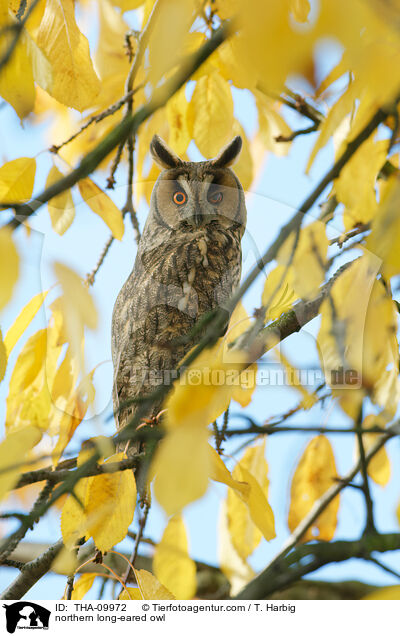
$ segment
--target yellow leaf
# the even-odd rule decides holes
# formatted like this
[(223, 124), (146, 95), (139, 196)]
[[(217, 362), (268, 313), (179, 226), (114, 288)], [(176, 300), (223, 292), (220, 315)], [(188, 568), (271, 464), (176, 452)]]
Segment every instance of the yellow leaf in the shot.
[(74, 581), (73, 592), (72, 590), (71, 600), (80, 600), (84, 598), (84, 597), (91, 588), (97, 575), (98, 574), (86, 573), (81, 575), (77, 581)]
[(386, 278), (390, 278), (400, 273), (400, 217), (398, 213), (400, 201), (400, 179), (396, 176), (392, 176), (388, 181), (383, 191), (381, 201), (376, 215), (372, 222), (372, 230), (370, 235), (367, 239), (366, 245), (367, 249), (377, 256), (382, 259), (382, 271)]
[(278, 318), (284, 313), (290, 310), (295, 302), (298, 300), (298, 296), (295, 292), (293, 287), (294, 277), (294, 272), (292, 267), (287, 267), (283, 265), (277, 265), (272, 271), (268, 273), (264, 286), (262, 297), (262, 306), (267, 309), (266, 316), (266, 320), (274, 320)]
[(190, 599), (194, 597), (197, 588), (196, 577), (196, 565), (189, 556), (188, 551), (188, 542), (186, 530), (184, 523), (180, 515), (176, 515), (169, 520), (165, 529), (161, 540), (156, 547), (153, 558), (153, 567), (156, 578), (171, 591), (175, 598), (181, 600)]
[(88, 178), (79, 181), (79, 189), (82, 197), (94, 213), (101, 217), (109, 228), (116, 239), (121, 240), (124, 233), (124, 227), (123, 218), (120, 210), (108, 196), (90, 179)]
[(223, 461), (216, 451), (213, 447), (209, 446), (209, 450), (211, 455), (211, 469), (210, 478), (221, 483), (223, 483), (233, 489), (243, 493), (248, 493), (249, 487), (247, 483), (236, 481), (226, 467)]
[(207, 76), (201, 77), (196, 84), (190, 104), (189, 117), (192, 135), (199, 150), (204, 157), (209, 158), (216, 155), (232, 136), (233, 116), (233, 102), (230, 85), (217, 71)]
[(112, 0), (112, 3), (117, 6), (121, 8), (123, 12), (132, 10), (136, 9), (142, 5), (144, 4), (145, 0)]
[(292, 12), (296, 21), (303, 23), (307, 21), (311, 8), (309, 0), (291, 0), (291, 4)]
[(385, 587), (372, 593), (365, 596), (363, 600), (400, 600), (400, 585), (396, 586)]
[(342, 170), (339, 177), (334, 183), (337, 199), (345, 205), (344, 222), (345, 230), (348, 230), (360, 224), (369, 222), (374, 218), (377, 208), (375, 189), (376, 178), (385, 161), (390, 140), (382, 140), (374, 141), (372, 135), (362, 144), (346, 164)]
[[(82, 537), (90, 537), (87, 527), (88, 523), (85, 508), (85, 504), (87, 496), (89, 482), (91, 477), (80, 479), (74, 488), (75, 497), (71, 495), (67, 498), (63, 506), (61, 514), (61, 530), (64, 544), (67, 548), (71, 549), (75, 546), (77, 541)], [(91, 450), (82, 449), (79, 454), (77, 464), (78, 467), (82, 465), (93, 455)]]
[(179, 512), (188, 504), (202, 497), (207, 490), (210, 471), (210, 456), (208, 442), (208, 432), (206, 428), (195, 426), (182, 426), (169, 432), (159, 445), (156, 451), (152, 466), (152, 473), (155, 477), (154, 484), (154, 493), (158, 501), (169, 516)]
[[(226, 335), (223, 342), (222, 361), (221, 369), (227, 372), (234, 371), (232, 364), (236, 362), (240, 365), (242, 363), (245, 356), (244, 352), (240, 350), (240, 344), (237, 353), (229, 346), (236, 341), (252, 326), (253, 322), (247, 313), (241, 302), (239, 302), (232, 313)], [(247, 406), (251, 401), (256, 386), (257, 368), (257, 364), (252, 364), (241, 372), (232, 377), (233, 382), (232, 384), (231, 397), (243, 407)], [(227, 374), (227, 382), (230, 378)], [(222, 364), (226, 361), (226, 365)]]
[(83, 284), (82, 279), (72, 270), (66, 266), (60, 263), (54, 263), (54, 272), (62, 287), (63, 294), (60, 298), (60, 305), (71, 345), (75, 354), (80, 362), (80, 367), (83, 368), (82, 343), (84, 326), (86, 326), (90, 329), (96, 329), (98, 320), (97, 311), (92, 298), (87, 287)]
[(222, 76), (227, 80), (231, 80), (236, 87), (244, 89), (254, 89), (258, 78), (254, 68), (244, 63), (237, 45), (238, 37), (231, 37), (222, 44), (218, 49), (208, 60), (214, 61)]
[[(118, 10), (116, 10), (108, 0), (103, 0), (98, 6), (99, 13), (100, 27), (98, 46), (95, 56), (95, 61), (96, 69), (103, 80), (107, 77), (112, 76), (117, 77), (121, 76), (121, 82), (122, 88), (130, 67), (129, 60), (123, 45), (125, 35), (129, 32), (129, 27)], [(136, 44), (134, 38), (131, 38), (131, 43), (133, 47), (133, 53), (136, 49)]]
[(7, 350), (2, 336), (1, 329), (0, 330), (0, 383), (3, 379), (6, 371), (7, 365)]
[(45, 11), (36, 38), (37, 44), (45, 54), (51, 64), (53, 72), (53, 82), (50, 93), (56, 100), (81, 112), (87, 108), (93, 106), (93, 101), (100, 89), (100, 82), (93, 68), (87, 39), (79, 30), (75, 20), (73, 0), (47, 0)]
[(19, 274), (19, 256), (14, 243), (11, 231), (5, 228), (0, 230), (0, 311), (11, 300), (15, 285), (17, 282)]
[(320, 361), (327, 381), (335, 390), (344, 387), (347, 401), (354, 401), (354, 407), (358, 407), (359, 397), (357, 387), (368, 393), (373, 401), (391, 412), (396, 408), (395, 399), (396, 394), (399, 353), (396, 335), (397, 331), (397, 314), (393, 302), (381, 281), (375, 280), (379, 267), (379, 260), (366, 251), (362, 258), (356, 260), (349, 267), (335, 282), (331, 289), (330, 298), (325, 300), (321, 307), (322, 320), (318, 340)]
[[(334, 484), (337, 477), (337, 471), (333, 451), (329, 441), (324, 435), (319, 435), (311, 440), (307, 446), (298, 464), (293, 477), (291, 487), (291, 500), (288, 521), (289, 528), (292, 533), (310, 511), (315, 502)], [(315, 539), (326, 541), (330, 541), (333, 537), (336, 529), (339, 504), (339, 496), (337, 496), (327, 507), (315, 521), (305, 534), (301, 540), (305, 542)]]
[(9, 356), (13, 348), (34, 318), (41, 307), (49, 291), (41, 292), (32, 298), (23, 309), (18, 316), (7, 332), (4, 339), (4, 344), (6, 348), (8, 357)]
[(227, 505), (228, 525), (233, 547), (245, 562), (247, 558), (252, 553), (261, 541), (262, 536), (269, 540), (275, 537), (274, 517), (267, 499), (269, 482), (267, 477), (268, 467), (265, 458), (265, 439), (264, 442), (248, 448), (243, 457), (232, 472), (232, 476), (239, 481), (247, 483), (247, 489), (242, 492), (228, 490)]
[(135, 588), (127, 587), (125, 591), (125, 588), (121, 593), (119, 597), (119, 600), (144, 600), (144, 598), (139, 589), (140, 588)]
[(241, 497), (248, 507), (249, 513), (252, 520), (255, 525), (261, 532), (265, 539), (269, 541), (276, 536), (275, 530), (274, 517), (272, 510), (264, 493), (259, 483), (253, 476), (244, 466), (240, 466), (238, 473), (242, 481), (246, 481), (250, 487), (248, 494), (242, 494)]
[[(99, 550), (105, 552), (124, 539), (127, 534), (130, 525), (133, 519), (134, 510), (136, 505), (136, 486), (133, 471), (127, 470), (114, 473), (104, 474), (90, 478), (86, 495), (85, 510), (88, 520), (88, 530)], [(118, 461), (124, 458), (123, 452), (109, 458), (106, 463)]]
[[(390, 461), (385, 447), (382, 447), (372, 458), (368, 463), (367, 470), (370, 477), (373, 481), (383, 487), (389, 482), (391, 475), (391, 470)], [(365, 429), (376, 426), (384, 428), (385, 423), (383, 417), (372, 415), (367, 415), (364, 420), (362, 426)], [(367, 453), (370, 449), (379, 439), (380, 435), (377, 433), (372, 433), (370, 434), (363, 434), (362, 438), (365, 452)]]
[(18, 431), (11, 433), (1, 442), (0, 447), (0, 500), (14, 487), (17, 482), (23, 469), (24, 461), (28, 452), (32, 450), (32, 448), (38, 444), (42, 436), (40, 431), (35, 427), (26, 427)]
[(36, 168), (36, 163), (35, 159), (27, 157), (22, 157), (4, 164), (0, 169), (0, 202), (23, 202), (27, 200), (31, 197), (33, 190)]
[(185, 94), (185, 87), (183, 87), (168, 100), (166, 108), (167, 117), (169, 128), (169, 144), (174, 151), (180, 156), (184, 155), (187, 149), (191, 139), (188, 124), (188, 112), (189, 104), (187, 101)]
[(185, 38), (190, 29), (192, 23), (195, 16), (195, 0), (168, 0), (168, 2), (163, 2), (159, 3), (157, 17), (151, 30), (148, 47), (149, 49), (149, 78), (153, 85), (156, 86), (164, 74), (172, 69), (176, 64), (180, 62), (183, 56), (183, 49)]
[(301, 229), (299, 240), (293, 258), (293, 286), (296, 293), (303, 299), (311, 299), (318, 293), (320, 285), (324, 282), (328, 247), (329, 243), (326, 234), (326, 227), (324, 222), (316, 221)]
[[(75, 217), (75, 210), (71, 190), (68, 189), (62, 193), (52, 198), (48, 203), (48, 209), (53, 229), (60, 235), (63, 235), (72, 223)], [(59, 180), (64, 176), (54, 165), (50, 170), (46, 182), (46, 187), (48, 187)]]
[[(33, 110), (35, 99), (34, 77), (33, 76), (32, 65), (27, 48), (27, 40), (29, 36), (23, 31), (8, 62), (0, 71), (0, 95), (8, 102), (9, 102), (21, 119), (25, 117)], [(3, 58), (11, 44), (15, 36), (15, 30), (11, 30), (11, 27), (15, 27), (17, 23), (15, 19), (8, 16), (7, 7), (4, 15), (3, 11), (0, 12), (0, 30), (7, 29), (2, 34), (2, 39), (0, 47), (0, 57)]]
[(34, 381), (43, 365), (45, 360), (47, 347), (47, 329), (41, 329), (28, 339), (17, 359), (10, 382), (9, 387), (10, 394), (19, 394)]
[(222, 571), (228, 579), (230, 584), (230, 596), (235, 596), (243, 586), (255, 577), (255, 573), (249, 564), (240, 557), (233, 545), (230, 534), (228, 525), (227, 508), (227, 504), (225, 500), (222, 504), (218, 527), (218, 550), (219, 564)]
[(259, 136), (266, 149), (278, 156), (286, 156), (290, 150), (291, 142), (283, 141), (276, 141), (280, 136), (287, 137), (292, 133), (291, 129), (277, 109), (276, 102), (259, 91), (256, 91), (256, 102), (258, 114), (259, 132)]
[(154, 576), (144, 569), (138, 570), (135, 569), (135, 575), (143, 600), (175, 600), (175, 598), (166, 587), (161, 584)]

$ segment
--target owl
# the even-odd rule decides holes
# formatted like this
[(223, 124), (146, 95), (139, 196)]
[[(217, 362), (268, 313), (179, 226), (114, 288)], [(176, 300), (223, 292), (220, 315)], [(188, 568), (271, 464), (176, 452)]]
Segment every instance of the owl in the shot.
[[(216, 308), (224, 308), (239, 282), (241, 273), (241, 240), (245, 229), (246, 215), (244, 192), (238, 179), (230, 167), (238, 157), (242, 144), (241, 137), (235, 137), (213, 160), (198, 162), (182, 161), (159, 136), (154, 136), (150, 146), (151, 156), (163, 169), (153, 189), (148, 217), (142, 235), (133, 269), (117, 297), (112, 318), (112, 357), (114, 369), (113, 404), (118, 430), (130, 422), (137, 405), (122, 406), (130, 400), (153, 393), (159, 384), (172, 384), (180, 361), (202, 336), (200, 331), (194, 339), (185, 338), (203, 315)], [(159, 402), (149, 407), (148, 418), (155, 418), (162, 406)], [(138, 451), (138, 444), (132, 442), (120, 449), (131, 455)]]

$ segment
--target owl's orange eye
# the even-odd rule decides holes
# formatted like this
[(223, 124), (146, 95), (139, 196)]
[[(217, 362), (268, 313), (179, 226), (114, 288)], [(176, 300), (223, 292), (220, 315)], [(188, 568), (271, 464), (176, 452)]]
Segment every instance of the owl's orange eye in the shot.
[(178, 206), (185, 204), (187, 200), (187, 196), (185, 192), (181, 191), (176, 191), (173, 196), (173, 200), (175, 204), (180, 205)]
[(218, 204), (222, 201), (223, 197), (223, 193), (220, 191), (212, 191), (208, 196), (208, 201), (212, 204)]

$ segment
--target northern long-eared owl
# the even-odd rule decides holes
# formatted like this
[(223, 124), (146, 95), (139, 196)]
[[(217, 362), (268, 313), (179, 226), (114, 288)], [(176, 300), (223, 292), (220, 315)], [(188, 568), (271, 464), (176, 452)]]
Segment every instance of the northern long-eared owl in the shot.
[[(140, 242), (133, 269), (117, 297), (112, 317), (112, 356), (114, 368), (113, 402), (118, 428), (125, 426), (131, 419), (136, 407), (131, 405), (121, 409), (122, 404), (151, 393), (161, 383), (170, 383), (179, 362), (196, 341), (184, 339), (202, 315), (217, 307), (223, 308), (239, 283), (241, 272), (241, 242), (246, 222), (246, 210), (243, 190), (238, 179), (230, 167), (240, 154), (242, 142), (240, 137), (236, 137), (212, 160), (197, 162), (182, 161), (159, 136), (154, 136), (150, 148), (152, 157), (163, 169), (153, 188), (149, 213)], [(148, 417), (156, 415), (162, 406), (158, 402), (149, 409)], [(129, 451), (137, 450), (137, 446), (132, 444)], [(198, 332), (197, 340), (203, 335)]]

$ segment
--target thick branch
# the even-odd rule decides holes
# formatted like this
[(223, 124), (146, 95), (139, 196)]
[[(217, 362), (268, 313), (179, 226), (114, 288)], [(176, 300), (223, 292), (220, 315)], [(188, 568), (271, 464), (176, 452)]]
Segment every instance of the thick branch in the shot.
[(272, 594), (285, 588), (309, 573), (314, 571), (329, 563), (344, 561), (353, 558), (365, 559), (374, 552), (386, 552), (400, 549), (400, 533), (393, 533), (389, 534), (377, 534), (365, 535), (360, 539), (352, 541), (319, 542), (307, 545), (300, 545), (294, 551), (287, 555), (278, 562), (274, 562), (268, 569), (268, 576), (264, 576), (261, 581), (259, 576), (254, 579), (234, 598), (239, 599), (263, 599), (268, 597)]
[(20, 573), (10, 586), (6, 589), (0, 597), (3, 600), (10, 600), (21, 599), (37, 581), (49, 571), (54, 560), (61, 550), (64, 542), (60, 539), (34, 560), (27, 563), (23, 566)]

